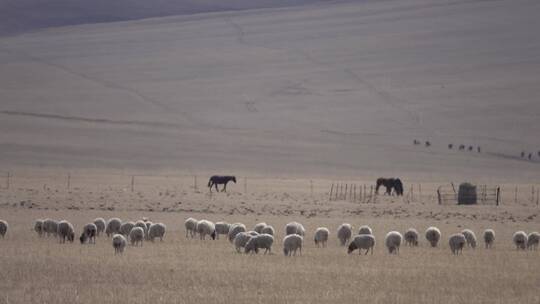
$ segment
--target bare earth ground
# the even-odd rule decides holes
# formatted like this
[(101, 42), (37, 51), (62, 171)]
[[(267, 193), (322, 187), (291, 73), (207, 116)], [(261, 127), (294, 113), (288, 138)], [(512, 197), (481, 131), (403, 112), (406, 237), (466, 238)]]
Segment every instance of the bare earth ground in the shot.
[[(411, 201), (385, 196), (378, 196), (376, 202), (356, 203), (341, 201), (328, 201), (329, 180), (315, 180), (313, 197), (309, 186), (310, 180), (297, 178), (252, 180), (243, 194), (243, 183), (231, 184), (228, 193), (209, 194), (202, 181), (194, 190), (192, 177), (160, 178), (140, 178), (133, 194), (124, 177), (99, 175), (74, 176), (70, 191), (65, 188), (64, 179), (50, 180), (44, 189), (40, 179), (34, 176), (13, 178), (10, 188), (0, 191), (0, 217), (10, 223), (10, 230), (6, 238), (0, 241), (2, 256), (0, 260), (0, 303), (193, 303), (197, 302), (238, 303), (355, 303), (366, 301), (377, 303), (538, 303), (540, 296), (537, 290), (540, 283), (540, 253), (536, 251), (518, 252), (511, 244), (511, 234), (517, 230), (540, 231), (540, 208), (529, 201), (528, 193), (521, 191), (516, 205), (510, 197), (501, 206), (485, 205), (467, 207), (451, 205), (438, 205), (433, 192), (436, 185), (422, 182), (422, 194)], [(123, 256), (114, 256), (109, 238), (99, 237), (95, 246), (75, 244), (59, 245), (55, 239), (39, 239), (31, 230), (34, 218), (69, 219), (79, 233), (83, 225), (98, 216), (106, 218), (117, 216), (124, 220), (136, 220), (145, 216), (168, 225), (164, 242), (146, 243), (142, 248), (129, 246)], [(243, 222), (249, 227), (262, 220), (274, 226), (278, 232), (271, 256), (248, 256), (236, 253), (228, 240), (206, 241), (185, 239), (183, 221), (190, 216), (214, 221)], [(385, 250), (383, 243), (384, 235), (391, 230), (405, 231), (408, 227), (415, 227), (421, 232), (433, 224), (442, 230), (443, 237), (440, 248), (429, 248), (422, 236), (419, 248), (402, 247), (399, 256), (391, 256)], [(347, 255), (345, 248), (338, 246), (335, 234), (336, 226), (347, 221), (356, 228), (366, 223), (373, 228), (378, 242), (373, 256)], [(476, 250), (465, 249), (462, 256), (452, 256), (446, 242), (449, 234), (471, 227), (480, 238), (483, 229), (495, 228), (497, 240), (494, 250), (484, 250), (482, 240)], [(303, 255), (286, 259), (281, 252), (284, 224), (294, 220), (303, 223), (307, 230)], [(331, 228), (331, 238), (327, 248), (317, 249), (312, 240), (314, 229), (320, 226)]]

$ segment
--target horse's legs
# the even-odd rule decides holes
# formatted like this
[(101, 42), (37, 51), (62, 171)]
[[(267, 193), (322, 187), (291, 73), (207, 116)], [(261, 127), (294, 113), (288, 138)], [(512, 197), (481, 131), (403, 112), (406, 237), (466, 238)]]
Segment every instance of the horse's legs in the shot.
[(215, 184), (210, 180), (209, 183), (209, 189), (211, 193), (213, 191), (211, 190), (213, 185)]
[(226, 192), (226, 188), (227, 182), (225, 182), (224, 184), (224, 188), (223, 186), (222, 192)]
[(217, 192), (219, 192), (218, 185), (219, 184), (215, 183), (214, 184), (216, 191)]

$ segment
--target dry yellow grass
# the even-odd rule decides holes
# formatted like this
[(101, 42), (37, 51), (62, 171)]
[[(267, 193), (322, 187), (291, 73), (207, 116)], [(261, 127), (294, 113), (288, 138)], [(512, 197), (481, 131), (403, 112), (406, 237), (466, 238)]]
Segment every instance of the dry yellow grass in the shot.
[[(515, 251), (510, 240), (515, 230), (540, 230), (539, 207), (517, 205), (460, 207), (454, 206), (438, 206), (434, 200), (405, 204), (401, 201), (384, 197), (376, 204), (355, 204), (344, 202), (327, 202), (322, 192), (312, 199), (308, 189), (291, 193), (270, 187), (245, 194), (235, 192), (208, 197), (206, 193), (171, 189), (166, 197), (158, 183), (137, 193), (109, 190), (88, 190), (82, 185), (70, 193), (64, 190), (43, 190), (29, 184), (20, 184), (12, 189), (0, 191), (4, 204), (0, 209), (0, 217), (10, 222), (10, 230), (6, 238), (0, 241), (0, 303), (306, 303), (536, 303), (540, 303), (540, 251)], [(96, 245), (59, 244), (52, 238), (40, 238), (31, 230), (34, 218), (70, 219), (79, 234), (83, 224), (98, 216), (109, 218), (113, 216), (132, 220), (147, 216), (154, 221), (164, 222), (168, 229), (164, 242), (145, 243), (143, 247), (128, 246), (123, 256), (115, 256), (110, 239), (99, 236)], [(249, 256), (236, 253), (228, 240), (202, 241), (184, 238), (183, 221), (190, 216), (216, 221), (243, 222), (249, 227), (260, 221), (266, 221), (277, 229), (277, 237), (273, 248), (274, 254)], [(421, 233), (432, 224), (442, 229), (443, 237), (440, 248), (429, 248), (422, 236), (419, 248), (402, 247), (398, 256), (388, 255), (383, 244), (384, 235), (391, 230), (403, 231), (410, 227), (416, 227)], [(362, 224), (368, 224), (374, 229), (377, 244), (373, 255), (346, 254), (346, 249), (337, 245), (335, 230), (341, 222), (349, 222), (356, 228)], [(483, 228), (494, 228), (497, 234), (494, 250), (484, 250), (482, 240), (476, 250), (466, 249), (461, 256), (451, 256), (446, 237), (464, 228), (472, 228), (480, 239)], [(302, 256), (284, 258), (281, 249), (284, 225), (293, 219), (303, 223), (308, 231)], [(331, 238), (327, 248), (316, 248), (312, 240), (313, 231), (321, 225), (331, 229)], [(171, 207), (180, 200), (184, 207), (164, 212), (157, 207)], [(30, 210), (27, 202), (21, 207), (22, 200), (36, 204)]]

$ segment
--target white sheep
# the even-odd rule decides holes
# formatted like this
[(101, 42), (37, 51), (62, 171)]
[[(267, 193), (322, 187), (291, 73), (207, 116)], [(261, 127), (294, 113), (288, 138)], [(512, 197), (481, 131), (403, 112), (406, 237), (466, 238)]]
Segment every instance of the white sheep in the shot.
[(134, 246), (138, 245), (143, 246), (144, 232), (143, 228), (139, 227), (133, 227), (130, 231), (129, 233), (129, 237), (131, 245)]
[(123, 235), (119, 234), (114, 234), (112, 240), (112, 245), (115, 250), (115, 255), (118, 254), (122, 254), (127, 243), (126, 239)]
[(260, 249), (265, 249), (265, 250), (264, 254), (269, 253), (271, 253), (271, 249), (274, 239), (272, 235), (266, 234), (260, 234), (255, 236), (251, 237), (245, 245), (245, 252), (246, 254), (251, 252), (258, 253), (259, 248)]
[(65, 220), (61, 220), (63, 221), (58, 222), (57, 234), (59, 238), (60, 243), (65, 243), (66, 239), (70, 242), (73, 242), (75, 234), (74, 233), (74, 229), (72, 224)]
[(34, 231), (39, 235), (37, 236), (42, 237), (44, 233), (44, 220), (42, 219), (36, 219), (34, 223)]
[(296, 256), (297, 251), (299, 251), (300, 256), (302, 252), (303, 241), (303, 237), (297, 234), (291, 234), (286, 236), (285, 236), (283, 240), (283, 251), (285, 256), (289, 256), (294, 255)]
[(108, 238), (114, 235), (115, 234), (120, 233), (120, 228), (122, 223), (120, 219), (118, 218), (112, 218), (108, 220), (105, 231), (105, 232)]
[(348, 242), (350, 239), (352, 235), (352, 227), (351, 225), (347, 223), (344, 223), (340, 225), (337, 230), (337, 237), (340, 242), (341, 247), (342, 246), (345, 246)]
[(260, 234), (262, 230), (267, 224), (265, 222), (261, 222), (261, 223), (256, 224), (253, 229), (253, 231), (255, 231)]
[(476, 236), (474, 232), (471, 230), (469, 229), (465, 229), (460, 232), (465, 236), (466, 239), (467, 245), (474, 249), (476, 248), (477, 242)]
[(235, 248), (238, 253), (240, 253), (241, 249), (244, 248), (247, 243), (253, 236), (246, 232), (240, 232), (236, 234), (234, 239), (233, 242)]
[(399, 253), (399, 249), (403, 239), (402, 234), (397, 231), (391, 231), (389, 232), (388, 232), (385, 238), (385, 244), (390, 254), (397, 254)]
[(4, 220), (0, 220), (0, 235), (3, 239), (4, 237), (7, 232), (9, 227), (8, 223)]
[(49, 237), (50, 235), (57, 236), (58, 228), (58, 222), (54, 220), (50, 219), (45, 219), (43, 225), (44, 231), (47, 235)]
[(219, 239), (219, 235), (228, 235), (230, 228), (231, 225), (229, 223), (225, 222), (217, 222), (215, 225), (216, 235), (216, 239)]
[(457, 233), (452, 235), (449, 237), (449, 246), (452, 252), (452, 254), (456, 255), (460, 253), (462, 253), (463, 248), (465, 245), (467, 241), (465, 236), (461, 233)]
[(441, 234), (440, 230), (436, 227), (430, 227), (426, 229), (425, 236), (427, 240), (430, 244), (433, 247), (437, 247), (438, 243), (441, 238)]
[(360, 227), (359, 228), (358, 235), (363, 235), (367, 234), (369, 235), (373, 235), (373, 231), (372, 230), (369, 226), (365, 225), (364, 225)]
[(106, 223), (105, 219), (101, 218), (97, 218), (92, 222), (96, 225), (97, 229), (97, 234), (95, 235), (99, 236), (100, 235), (105, 231)]
[(410, 246), (418, 246), (418, 239), (419, 235), (417, 230), (413, 228), (409, 228), (404, 234), (405, 245), (406, 244)]
[(290, 222), (285, 226), (286, 235), (295, 234), (299, 234), (297, 235), (304, 236), (305, 234), (305, 230), (302, 224), (301, 224), (297, 222)]
[(523, 231), (518, 231), (513, 234), (513, 241), (516, 246), (516, 249), (521, 249), (525, 250), (528, 241), (528, 237), (526, 233)]
[(265, 226), (261, 231), (261, 234), (268, 234), (273, 235), (275, 234), (275, 230), (274, 229), (271, 225), (269, 225)]
[(83, 231), (79, 239), (80, 239), (81, 244), (84, 244), (87, 240), (91, 243), (95, 244), (95, 240), (97, 233), (98, 228), (97, 227), (94, 223), (88, 223), (83, 227)]
[(527, 248), (530, 250), (537, 250), (540, 240), (540, 233), (536, 232), (532, 232), (528, 235), (527, 240)]
[(375, 245), (375, 238), (373, 235), (369, 234), (365, 234), (361, 235), (356, 235), (352, 240), (349, 245), (348, 250), (348, 254), (351, 254), (354, 250), (358, 249), (359, 251), (359, 256), (361, 253), (361, 249), (365, 249), (366, 250), (365, 255), (371, 250), (371, 254), (373, 254), (373, 249)]
[(322, 245), (322, 247), (326, 247), (326, 244), (328, 240), (329, 236), (330, 233), (328, 228), (324, 227), (320, 227), (316, 229), (314, 235), (314, 241), (317, 246)]
[[(135, 227), (135, 223), (131, 221), (127, 221), (129, 222), (123, 222), (120, 227), (119, 232), (121, 234), (125, 236), (128, 236), (133, 228)], [(144, 235), (144, 231), (143, 229), (143, 233)]]
[(206, 220), (202, 220), (198, 221), (196, 228), (197, 233), (199, 234), (200, 240), (205, 240), (207, 234), (208, 235), (214, 240), (215, 240), (216, 236), (215, 226), (213, 222)]
[(485, 244), (485, 249), (490, 248), (492, 247), (495, 240), (495, 233), (493, 229), (485, 229), (483, 233), (483, 237)]
[(143, 230), (144, 231), (145, 239), (148, 239), (148, 228), (145, 221), (141, 220), (137, 220), (139, 221), (136, 221), (134, 227), (141, 227)]
[(186, 237), (187, 239), (188, 235), (192, 238), (195, 236), (196, 232), (196, 227), (198, 222), (199, 221), (191, 217), (187, 219), (184, 224), (185, 224), (186, 233)]
[(235, 223), (231, 225), (228, 235), (228, 238), (231, 243), (233, 242), (237, 234), (241, 232), (246, 232), (246, 226), (243, 224), (239, 223)]
[(161, 223), (153, 223), (148, 230), (148, 239), (153, 242), (155, 238), (160, 238), (160, 241), (163, 241), (164, 233), (165, 235), (166, 228), (165, 224)]

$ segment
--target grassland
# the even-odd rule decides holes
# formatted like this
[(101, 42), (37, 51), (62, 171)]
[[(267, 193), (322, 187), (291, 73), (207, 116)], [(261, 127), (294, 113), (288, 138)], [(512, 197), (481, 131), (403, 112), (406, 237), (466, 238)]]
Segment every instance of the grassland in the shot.
[[(93, 189), (82, 181), (71, 191), (51, 188), (44, 189), (22, 179), (10, 189), (0, 191), (4, 203), (0, 208), (0, 217), (10, 222), (10, 230), (6, 238), (0, 241), (0, 303), (301, 303), (539, 303), (540, 251), (517, 252), (511, 244), (511, 234), (517, 230), (540, 230), (539, 209), (536, 205), (507, 203), (500, 206), (484, 205), (471, 207), (439, 206), (427, 193), (422, 201), (404, 202), (398, 199), (380, 196), (377, 203), (362, 204), (339, 201), (327, 202), (324, 192), (314, 194), (302, 189), (287, 192), (277, 186), (283, 181), (266, 184), (266, 190), (253, 186), (252, 192), (244, 194), (234, 185), (228, 194), (221, 193), (210, 196), (204, 191), (162, 189), (162, 184), (149, 182), (138, 192), (108, 189)], [(144, 216), (167, 225), (168, 230), (164, 242), (145, 243), (143, 247), (128, 247), (123, 256), (114, 256), (110, 240), (103, 236), (98, 238), (96, 245), (60, 244), (53, 238), (39, 238), (31, 229), (35, 218), (70, 219), (79, 234), (83, 224), (98, 216), (135, 220)], [(227, 240), (205, 241), (185, 238), (183, 222), (189, 216), (217, 221), (242, 222), (249, 227), (262, 220), (277, 228), (277, 236), (272, 256), (237, 254)], [(403, 231), (411, 226), (423, 231), (430, 225), (437, 225), (444, 232), (440, 248), (429, 248), (422, 237), (419, 248), (403, 247), (398, 257), (389, 255), (383, 245), (384, 234), (391, 230)], [(338, 246), (334, 231), (341, 222), (349, 222), (356, 227), (366, 223), (374, 229), (377, 244), (373, 255), (347, 255), (345, 248)], [(447, 235), (471, 227), (479, 236), (484, 228), (494, 228), (498, 236), (494, 250), (484, 250), (482, 241), (476, 250), (466, 249), (460, 257), (451, 255), (447, 242)], [(291, 220), (301, 221), (308, 231), (302, 256), (286, 258), (280, 253), (284, 225)], [(316, 248), (312, 240), (312, 233), (319, 225), (331, 228), (331, 239), (327, 248)], [(177, 209), (157, 209), (181, 203)]]

